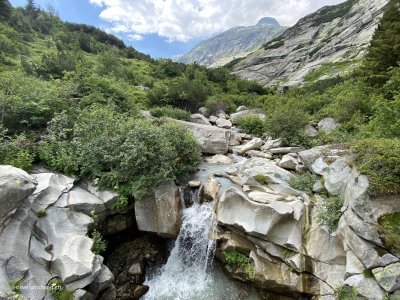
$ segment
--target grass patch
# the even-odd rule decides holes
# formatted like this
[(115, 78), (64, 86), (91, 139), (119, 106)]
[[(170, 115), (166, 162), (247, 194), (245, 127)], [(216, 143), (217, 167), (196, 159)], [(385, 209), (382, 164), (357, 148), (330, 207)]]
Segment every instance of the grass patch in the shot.
[(399, 230), (400, 226), (400, 213), (394, 213), (381, 216), (378, 221), (381, 231), (381, 235), (383, 239), (385, 246), (396, 253), (400, 253), (400, 234)]
[(250, 261), (250, 259), (245, 255), (236, 251), (225, 251), (224, 254), (225, 259), (229, 265), (233, 265), (242, 268), (246, 271), (247, 276), (251, 279), (254, 279), (255, 274), (254, 273), (254, 267)]
[(331, 233), (337, 229), (339, 220), (342, 214), (341, 209), (343, 205), (344, 201), (343, 196), (329, 196), (321, 199), (317, 204), (317, 209), (316, 221), (321, 225), (326, 226)]
[(99, 254), (105, 251), (107, 246), (107, 241), (103, 239), (101, 233), (96, 230), (94, 230), (91, 235), (91, 237), (93, 240), (93, 244), (92, 249), (91, 249), (94, 254)]
[(73, 292), (71, 291), (66, 290), (65, 284), (58, 278), (52, 278), (54, 279), (50, 280), (48, 284), (50, 293), (56, 300), (69, 300), (73, 299)]
[(267, 177), (265, 175), (261, 174), (257, 174), (258, 175), (254, 176), (254, 179), (259, 183), (262, 185), (267, 183)]
[(318, 176), (310, 172), (305, 173), (293, 176), (291, 178), (289, 181), (289, 185), (294, 188), (298, 190), (301, 190), (307, 193), (307, 194), (311, 194), (313, 190), (313, 186), (318, 179)]
[(340, 285), (335, 288), (335, 294), (338, 300), (355, 300), (357, 299), (357, 295), (358, 293), (356, 288), (344, 285)]
[[(330, 75), (334, 73), (341, 73), (346, 70), (349, 66), (349, 62), (339, 62), (337, 63), (330, 63), (322, 64), (320, 67), (309, 72), (304, 78), (306, 82), (312, 82), (316, 81), (320, 78), (325, 75)], [(309, 55), (311, 57), (323, 47), (323, 45), (319, 45), (310, 52)]]

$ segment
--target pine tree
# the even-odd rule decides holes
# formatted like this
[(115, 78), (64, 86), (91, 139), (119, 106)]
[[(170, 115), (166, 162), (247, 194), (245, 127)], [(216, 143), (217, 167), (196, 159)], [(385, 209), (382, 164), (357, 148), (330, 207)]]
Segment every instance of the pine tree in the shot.
[(8, 0), (0, 0), (0, 21), (7, 21), (11, 18), (10, 17), (12, 11), (12, 7)]
[(390, 76), (388, 72), (391, 68), (399, 65), (400, 59), (400, 0), (390, 0), (390, 1), (385, 10), (382, 20), (375, 33), (372, 41), (362, 69), (362, 74), (369, 83), (378, 87), (384, 85)]
[(26, 13), (34, 18), (36, 18), (37, 15), (39, 10), (34, 0), (27, 0), (27, 5), (26, 3), (25, 9)]

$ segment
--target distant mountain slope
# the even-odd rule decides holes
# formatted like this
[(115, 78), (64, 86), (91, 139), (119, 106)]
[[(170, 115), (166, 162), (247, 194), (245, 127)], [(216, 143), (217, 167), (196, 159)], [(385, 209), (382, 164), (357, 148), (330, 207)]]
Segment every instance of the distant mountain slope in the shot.
[(346, 71), (349, 67), (353, 67), (355, 61), (363, 56), (383, 13), (383, 9), (389, 0), (349, 0), (338, 5), (325, 7), (303, 18), (295, 25), (287, 30), (279, 37), (265, 44), (263, 48), (251, 54), (233, 66), (233, 73), (243, 78), (257, 81), (265, 86), (278, 85), (293, 85), (302, 83), (308, 73), (308, 80), (314, 80), (324, 77), (328, 77)]
[(243, 57), (247, 55), (275, 37), (281, 34), (287, 28), (282, 26), (273, 18), (266, 17), (260, 20), (256, 25), (247, 27), (241, 26), (233, 28), (214, 37), (204, 41), (194, 48), (189, 52), (178, 58), (178, 62), (189, 63), (196, 62), (199, 64), (214, 67), (223, 65), (231, 61), (236, 58)]

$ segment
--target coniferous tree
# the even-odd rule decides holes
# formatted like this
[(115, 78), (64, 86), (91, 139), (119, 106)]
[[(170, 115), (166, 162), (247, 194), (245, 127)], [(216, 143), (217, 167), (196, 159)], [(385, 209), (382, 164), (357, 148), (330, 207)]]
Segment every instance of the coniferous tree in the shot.
[(10, 18), (12, 10), (12, 7), (8, 0), (0, 0), (0, 21), (8, 21)]
[(390, 0), (390, 1), (385, 10), (385, 12), (380, 24), (375, 33), (372, 41), (362, 69), (362, 74), (368, 82), (374, 86), (383, 86), (390, 76), (388, 72), (390, 68), (398, 66), (400, 61), (400, 0)]
[(34, 0), (27, 0), (27, 3), (25, 7), (25, 10), (28, 15), (34, 18), (36, 18), (37, 15), (39, 10)]

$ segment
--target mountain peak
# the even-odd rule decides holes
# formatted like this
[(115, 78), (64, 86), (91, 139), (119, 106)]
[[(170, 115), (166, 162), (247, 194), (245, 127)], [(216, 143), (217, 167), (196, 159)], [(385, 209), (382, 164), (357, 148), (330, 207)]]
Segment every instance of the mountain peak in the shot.
[(276, 26), (280, 26), (279, 22), (274, 18), (270, 17), (265, 17), (261, 18), (257, 24), (258, 25), (265, 25)]

